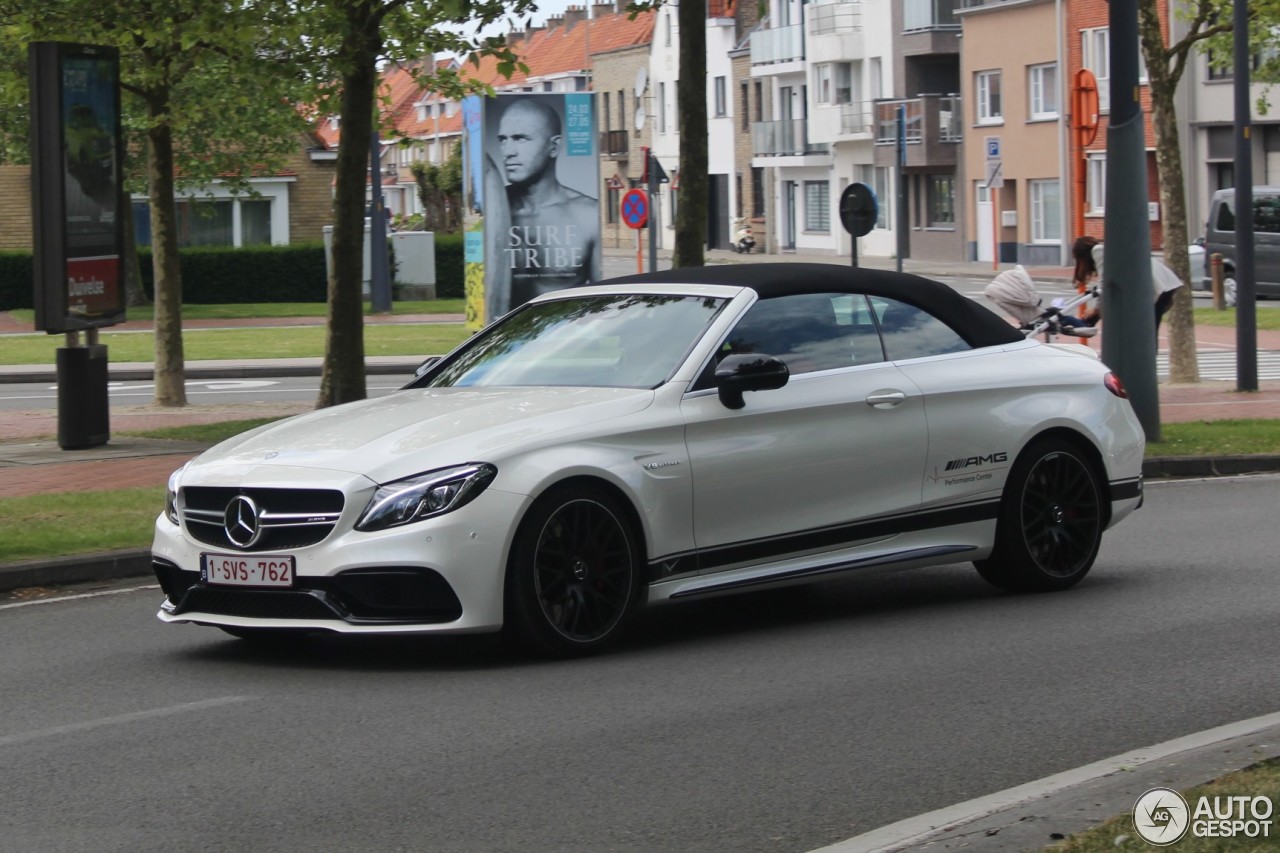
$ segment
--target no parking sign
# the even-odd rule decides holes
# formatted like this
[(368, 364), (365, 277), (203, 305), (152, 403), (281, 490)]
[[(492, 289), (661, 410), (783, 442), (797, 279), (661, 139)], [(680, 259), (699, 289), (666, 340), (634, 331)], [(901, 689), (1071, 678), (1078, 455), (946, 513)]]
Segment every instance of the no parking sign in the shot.
[(640, 229), (646, 226), (649, 216), (649, 202), (647, 193), (643, 190), (638, 188), (634, 188), (627, 191), (621, 199), (620, 208), (621, 217), (628, 227), (634, 229)]

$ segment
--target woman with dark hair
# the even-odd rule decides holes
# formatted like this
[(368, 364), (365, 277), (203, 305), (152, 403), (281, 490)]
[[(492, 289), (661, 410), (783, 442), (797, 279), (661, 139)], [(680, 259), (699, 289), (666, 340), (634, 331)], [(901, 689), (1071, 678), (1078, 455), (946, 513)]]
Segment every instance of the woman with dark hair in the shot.
[[(1103, 244), (1094, 237), (1082, 236), (1074, 242), (1072, 252), (1075, 263), (1074, 279), (1077, 286), (1086, 285), (1096, 278), (1100, 287), (1104, 262), (1103, 251)], [(1182, 281), (1160, 259), (1153, 257), (1151, 261), (1155, 327), (1157, 334), (1164, 314), (1170, 309), (1176, 290), (1182, 285)], [(1091, 315), (1095, 323), (1100, 312), (1096, 311)]]

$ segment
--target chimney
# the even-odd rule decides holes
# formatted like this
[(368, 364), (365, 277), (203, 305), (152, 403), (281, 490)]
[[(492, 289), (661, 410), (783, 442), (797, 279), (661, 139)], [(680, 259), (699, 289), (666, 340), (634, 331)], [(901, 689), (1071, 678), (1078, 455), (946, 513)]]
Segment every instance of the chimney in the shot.
[(552, 15), (547, 18), (545, 22), (545, 29), (548, 31), (552, 31), (560, 24), (564, 22), (563, 16)]
[(586, 19), (587, 15), (587, 11), (585, 6), (569, 6), (565, 9), (563, 17), (567, 28), (578, 22)]

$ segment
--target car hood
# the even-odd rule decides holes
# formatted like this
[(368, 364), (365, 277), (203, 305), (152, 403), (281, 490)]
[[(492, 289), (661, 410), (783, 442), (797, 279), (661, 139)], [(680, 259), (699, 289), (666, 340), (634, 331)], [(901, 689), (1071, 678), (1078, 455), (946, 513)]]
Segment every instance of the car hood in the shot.
[(238, 477), (260, 466), (324, 469), (365, 475), (378, 483), (443, 466), (476, 461), (492, 461), (495, 455), (517, 443), (532, 443), (563, 431), (632, 414), (646, 408), (655, 396), (649, 389), (589, 388), (445, 388), (403, 390), (385, 397), (322, 409), (258, 428), (217, 445), (194, 460), (189, 471), (196, 475), (232, 474)]

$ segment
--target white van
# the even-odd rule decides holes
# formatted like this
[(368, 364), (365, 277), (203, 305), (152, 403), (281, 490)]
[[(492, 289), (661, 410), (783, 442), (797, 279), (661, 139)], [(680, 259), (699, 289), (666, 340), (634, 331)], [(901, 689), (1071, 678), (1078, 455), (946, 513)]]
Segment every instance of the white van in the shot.
[[(1253, 193), (1255, 276), (1255, 287), (1257, 296), (1280, 296), (1280, 186), (1254, 186)], [(1223, 189), (1215, 192), (1212, 196), (1204, 240), (1204, 277), (1199, 280), (1197, 289), (1206, 290), (1211, 288), (1209, 262), (1212, 255), (1218, 253), (1223, 256), (1224, 278), (1224, 291), (1233, 305), (1236, 287), (1235, 274), (1236, 240), (1235, 189)]]

